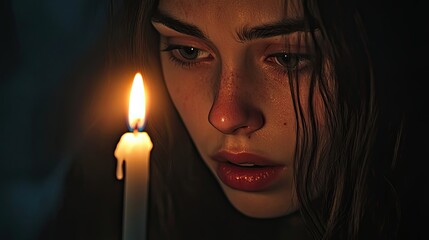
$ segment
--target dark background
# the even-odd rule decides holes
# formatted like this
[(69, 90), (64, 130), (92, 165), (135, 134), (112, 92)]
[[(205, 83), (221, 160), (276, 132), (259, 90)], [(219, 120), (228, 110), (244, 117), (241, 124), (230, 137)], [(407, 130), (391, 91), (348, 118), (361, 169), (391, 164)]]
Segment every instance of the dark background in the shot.
[[(90, 73), (89, 69), (98, 67), (95, 63), (89, 63), (88, 58), (100, 58), (93, 52), (102, 45), (100, 37), (106, 29), (107, 0), (88, 0), (44, 0), (40, 1), (22, 0), (1, 0), (0, 5), (0, 166), (0, 240), (17, 239), (37, 239), (47, 222), (55, 216), (60, 208), (67, 173), (70, 169), (72, 156), (61, 151), (68, 133), (64, 126), (70, 124), (62, 117), (67, 111), (64, 97), (67, 93), (66, 88), (73, 85), (73, 81), (85, 88), (88, 84), (82, 79), (73, 79), (77, 68), (82, 70), (78, 76), (86, 76), (83, 69)], [(84, 95), (85, 91), (79, 91), (69, 94)], [(77, 101), (75, 108), (86, 107)], [(86, 62), (85, 66), (80, 62)]]
[[(92, 131), (91, 124), (101, 124), (92, 122), (83, 128), (88, 132), (87, 139), (82, 139), (80, 148), (112, 149), (112, 154), (105, 150), (101, 156), (84, 156), (86, 169), (75, 169), (73, 162), (77, 154), (63, 148), (67, 142), (62, 137), (70, 138), (72, 130), (66, 128), (75, 120), (72, 116), (65, 117), (70, 112), (79, 113), (79, 109), (88, 108), (88, 104), (100, 106), (98, 102), (87, 95), (102, 81), (105, 41), (104, 31), (107, 25), (107, 1), (99, 0), (93, 1), (79, 0), (67, 1), (45, 0), (41, 1), (19, 0), (2, 0), (0, 7), (0, 150), (0, 239), (38, 239), (49, 234), (46, 229), (61, 211), (64, 189), (71, 184), (78, 184), (87, 198), (68, 196), (67, 202), (76, 201), (76, 209), (68, 210), (78, 212), (82, 219), (62, 219), (71, 223), (82, 222), (89, 227), (78, 229), (70, 239), (81, 239), (78, 234), (85, 234), (96, 239), (120, 239), (120, 224), (122, 184), (115, 180), (113, 151), (115, 142), (126, 129), (124, 124), (113, 128), (106, 122), (106, 132)], [(360, 1), (363, 8), (363, 20), (368, 23), (368, 34), (371, 40), (370, 48), (374, 55), (374, 63), (377, 68), (376, 74), (384, 80), (382, 102), (388, 117), (403, 113), (406, 119), (404, 152), (396, 174), (403, 208), (402, 235), (406, 239), (422, 239), (428, 223), (428, 179), (427, 175), (428, 147), (428, 95), (426, 86), (428, 78), (428, 29), (427, 10), (422, 1)], [(78, 172), (84, 176), (80, 182), (70, 183), (66, 176), (69, 171)], [(75, 99), (76, 103), (67, 102), (63, 99)], [(86, 142), (98, 142), (93, 145), (85, 145)], [(116, 109), (123, 107), (120, 100)], [(103, 229), (109, 237), (103, 237)], [(78, 97), (65, 97), (74, 94)], [(125, 93), (129, 90), (118, 89)]]

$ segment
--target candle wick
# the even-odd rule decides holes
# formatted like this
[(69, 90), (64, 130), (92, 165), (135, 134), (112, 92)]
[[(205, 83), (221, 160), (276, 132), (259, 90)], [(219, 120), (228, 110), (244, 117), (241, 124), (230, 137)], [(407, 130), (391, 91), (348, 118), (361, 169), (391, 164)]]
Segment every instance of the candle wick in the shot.
[(136, 121), (134, 126), (133, 129), (133, 133), (135, 134), (139, 132), (139, 128), (138, 127), (139, 123), (141, 120), (142, 119), (137, 119), (137, 121)]

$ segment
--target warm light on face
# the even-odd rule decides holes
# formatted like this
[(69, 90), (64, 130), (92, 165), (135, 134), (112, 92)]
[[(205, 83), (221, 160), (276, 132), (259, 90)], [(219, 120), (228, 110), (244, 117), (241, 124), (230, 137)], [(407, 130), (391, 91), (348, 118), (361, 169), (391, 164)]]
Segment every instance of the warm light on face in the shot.
[(132, 130), (136, 130), (142, 131), (144, 126), (145, 118), (145, 99), (144, 86), (142, 76), (139, 72), (135, 76), (132, 87), (130, 95), (129, 108), (129, 114), (128, 118), (129, 124), (129, 128)]

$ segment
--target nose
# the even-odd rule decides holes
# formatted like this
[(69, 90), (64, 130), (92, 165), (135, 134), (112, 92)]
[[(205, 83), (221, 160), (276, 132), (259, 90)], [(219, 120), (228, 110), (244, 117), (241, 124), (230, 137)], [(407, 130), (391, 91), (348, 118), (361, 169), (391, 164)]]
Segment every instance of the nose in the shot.
[[(238, 134), (249, 135), (261, 128), (264, 124), (264, 115), (255, 103), (256, 99), (255, 98), (257, 94), (252, 92), (252, 85), (248, 82), (246, 83), (235, 74), (231, 74), (230, 77), (221, 77), (218, 89), (215, 95), (211, 109), (208, 118), (211, 125), (224, 134)], [(241, 81), (244, 84), (240, 84)]]

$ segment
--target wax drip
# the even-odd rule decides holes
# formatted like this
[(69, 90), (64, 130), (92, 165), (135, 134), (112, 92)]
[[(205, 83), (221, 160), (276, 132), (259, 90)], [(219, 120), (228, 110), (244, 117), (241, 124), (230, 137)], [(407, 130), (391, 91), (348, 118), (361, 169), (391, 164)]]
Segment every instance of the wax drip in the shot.
[(117, 164), (116, 175), (118, 180), (122, 180), (123, 178), (123, 164), (125, 159), (121, 158), (118, 158), (117, 160)]

